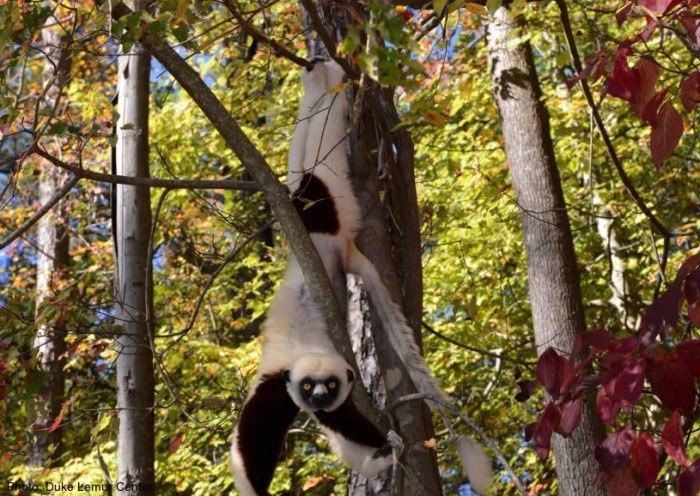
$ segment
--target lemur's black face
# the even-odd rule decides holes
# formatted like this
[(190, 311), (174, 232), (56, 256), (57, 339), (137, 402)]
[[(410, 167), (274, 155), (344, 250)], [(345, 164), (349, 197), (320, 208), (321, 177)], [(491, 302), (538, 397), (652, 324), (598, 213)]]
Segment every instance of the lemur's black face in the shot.
[(302, 379), (299, 384), (300, 392), (302, 398), (313, 410), (322, 410), (328, 407), (336, 401), (340, 387), (340, 382), (338, 378), (334, 376), (329, 377), (321, 380), (307, 376)]

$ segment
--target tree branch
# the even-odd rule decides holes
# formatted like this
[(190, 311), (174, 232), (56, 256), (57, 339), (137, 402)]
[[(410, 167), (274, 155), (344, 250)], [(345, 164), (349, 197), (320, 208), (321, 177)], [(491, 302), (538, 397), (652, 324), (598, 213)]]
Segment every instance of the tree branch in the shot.
[[(621, 161), (616, 152), (594, 100), (592, 93), (585, 78), (579, 77), (579, 82), (599, 133), (603, 141), (607, 152), (626, 190), (634, 202), (650, 222), (653, 227), (666, 239), (679, 235), (672, 232), (654, 215), (641, 197), (624, 169)], [(583, 69), (573, 33), (565, 0), (555, 0), (560, 12), (560, 18), (572, 61), (577, 74), (581, 74)]]
[[(263, 157), (246, 135), (236, 121), (198, 74), (180, 55), (167, 44), (158, 42), (150, 36), (146, 35), (143, 43), (189, 95), (216, 129), (230, 149), (234, 152), (248, 172), (259, 185), (286, 235), (301, 268), (311, 295), (327, 323), (329, 333), (341, 353), (350, 363), (354, 363), (354, 357), (344, 318), (321, 259), (289, 197), (286, 187), (281, 184)], [(131, 10), (122, 3), (112, 6), (112, 16), (117, 19), (129, 14)], [(100, 0), (98, 4), (104, 4), (106, 0)]]
[(28, 219), (24, 223), (3, 239), (0, 242), (0, 250), (2, 250), (19, 237), (23, 235), (27, 231), (47, 213), (63, 198), (69, 193), (73, 186), (79, 182), (81, 178), (77, 176), (73, 176), (65, 185)]
[(80, 178), (112, 184), (118, 184), (171, 189), (211, 189), (234, 190), (256, 190), (260, 189), (257, 183), (252, 181), (224, 180), (198, 180), (176, 179), (166, 179), (132, 176), (128, 176), (96, 172), (71, 165), (53, 156), (38, 146), (34, 148), (34, 152), (54, 165), (70, 172)]
[(231, 0), (224, 0), (224, 4), (238, 22), (241, 29), (255, 40), (271, 48), (275, 55), (283, 57), (300, 66), (307, 67), (313, 65), (310, 61), (293, 53), (278, 42), (270, 39), (264, 34), (249, 23), (238, 10)]

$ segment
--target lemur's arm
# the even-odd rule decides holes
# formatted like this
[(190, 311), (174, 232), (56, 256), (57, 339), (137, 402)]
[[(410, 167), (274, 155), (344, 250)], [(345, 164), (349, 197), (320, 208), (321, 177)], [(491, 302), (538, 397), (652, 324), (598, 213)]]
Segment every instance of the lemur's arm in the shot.
[(391, 466), (393, 461), (392, 446), (384, 435), (366, 418), (357, 409), (350, 397), (340, 407), (331, 412), (317, 411), (314, 416), (324, 427), (328, 436), (331, 448), (336, 455), (343, 460), (354, 470), (365, 476), (370, 477), (375, 475)]
[(284, 438), (300, 408), (289, 398), (281, 371), (274, 374), (264, 375), (259, 383), (247, 400), (239, 417), (234, 434), (234, 441), (231, 453), (231, 463), (237, 488), (241, 496), (266, 496), (279, 456)]

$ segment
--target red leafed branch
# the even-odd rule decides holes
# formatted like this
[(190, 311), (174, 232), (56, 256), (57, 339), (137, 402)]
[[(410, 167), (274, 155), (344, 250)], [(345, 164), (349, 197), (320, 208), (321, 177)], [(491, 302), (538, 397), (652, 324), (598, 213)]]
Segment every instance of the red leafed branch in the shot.
[[(636, 334), (617, 337), (610, 331), (600, 328), (587, 331), (578, 336), (571, 355), (565, 356), (550, 347), (539, 358), (535, 372), (536, 380), (519, 382), (516, 400), (525, 401), (539, 385), (548, 393), (549, 401), (537, 420), (525, 428), (526, 439), (532, 442), (539, 457), (544, 460), (549, 456), (552, 435), (570, 436), (581, 420), (584, 398), (595, 393), (597, 411), (603, 421), (616, 429), (596, 448), (596, 458), (599, 464), (598, 484), (609, 494), (636, 494), (639, 490), (653, 487), (667, 457), (676, 465), (677, 485), (681, 496), (694, 496), (700, 486), (700, 459), (689, 461), (687, 453), (687, 437), (700, 411), (698, 400), (700, 374), (700, 339), (686, 339), (677, 329), (680, 323), (698, 327), (698, 308), (700, 304), (700, 254), (688, 258), (680, 267), (673, 282), (645, 311)], [(652, 397), (655, 404), (661, 404), (667, 417), (663, 428), (639, 432), (626, 423), (632, 416), (620, 414), (643, 408)]]

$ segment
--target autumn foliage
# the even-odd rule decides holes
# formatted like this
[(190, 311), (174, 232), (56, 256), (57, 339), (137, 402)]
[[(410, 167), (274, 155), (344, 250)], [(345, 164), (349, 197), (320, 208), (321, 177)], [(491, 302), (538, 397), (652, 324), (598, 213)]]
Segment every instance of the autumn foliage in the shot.
[[(539, 358), (536, 369), (536, 380), (519, 383), (520, 391), (515, 398), (524, 402), (540, 384), (551, 398), (537, 421), (526, 427), (526, 438), (532, 441), (539, 457), (544, 460), (549, 456), (551, 437), (555, 432), (565, 437), (570, 436), (580, 422), (586, 398), (595, 398), (595, 407), (602, 420), (615, 429), (597, 448), (595, 454), (599, 464), (598, 482), (611, 495), (637, 494), (638, 490), (667, 483), (658, 477), (667, 458), (671, 460), (667, 473), (676, 473), (680, 496), (695, 496), (700, 488), (700, 459), (688, 460), (686, 446), (694, 420), (699, 412), (697, 399), (700, 376), (700, 339), (679, 339), (678, 327), (682, 319), (685, 326), (700, 327), (700, 255), (694, 255), (679, 268), (675, 280), (644, 312), (637, 334), (617, 337), (607, 329), (593, 329), (579, 335), (571, 354), (563, 354), (550, 347)], [(654, 409), (653, 415), (663, 415), (667, 419), (660, 432), (637, 428), (628, 421), (635, 416), (621, 413), (645, 409)], [(641, 401), (645, 395), (651, 397), (646, 401)]]

